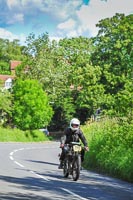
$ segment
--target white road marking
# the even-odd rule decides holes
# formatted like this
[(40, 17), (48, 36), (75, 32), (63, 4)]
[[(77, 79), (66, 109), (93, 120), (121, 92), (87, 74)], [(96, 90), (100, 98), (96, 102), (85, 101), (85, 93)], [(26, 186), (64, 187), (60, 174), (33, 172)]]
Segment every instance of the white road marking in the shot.
[(16, 150), (13, 152), (18, 151), (24, 150), (24, 148), (23, 148)]
[(19, 150), (17, 149), (15, 150), (13, 151), (16, 152)]
[(38, 174), (33, 171), (29, 171), (34, 174), (40, 178), (41, 178), (47, 181), (51, 181), (50, 180), (41, 175)]
[(14, 152), (12, 152), (11, 151), (10, 156), (12, 156)]
[(11, 160), (15, 160), (14, 159), (11, 155), (10, 158)]
[(61, 188), (62, 190), (74, 196), (74, 197), (78, 197), (76, 198), (83, 200), (88, 200), (88, 198), (84, 198), (80, 196), (75, 193), (74, 193), (67, 189), (63, 188)]
[(23, 168), (24, 166), (16, 161), (13, 162), (15, 163), (21, 167)]
[[(17, 151), (28, 150), (32, 149), (36, 149), (36, 147), (30, 147), (32, 148), (28, 147), (26, 148), (15, 149), (14, 151), (10, 152), (9, 157), (12, 161), (14, 161), (15, 164), (23, 168), (25, 167), (25, 166), (14, 160), (16, 159), (13, 158), (13, 154), (17, 152)], [(29, 170), (31, 174), (32, 173), (36, 175), (36, 176), (45, 180), (46, 181), (51, 181), (49, 179), (43, 176), (38, 174), (33, 171)], [(38, 147), (38, 149), (44, 148), (44, 147)], [(45, 148), (49, 148), (50, 147), (46, 147)], [(53, 146), (52, 148), (54, 148)]]

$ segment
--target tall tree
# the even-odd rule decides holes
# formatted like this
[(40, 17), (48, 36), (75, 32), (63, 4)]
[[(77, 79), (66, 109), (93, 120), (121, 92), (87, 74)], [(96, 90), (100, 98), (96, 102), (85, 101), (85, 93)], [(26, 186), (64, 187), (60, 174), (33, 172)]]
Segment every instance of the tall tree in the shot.
[(19, 44), (19, 40), (17, 40), (9, 41), (8, 39), (4, 39), (0, 38), (0, 73), (3, 74), (10, 74), (10, 70), (9, 66), (10, 60), (18, 60), (22, 61), (24, 59), (25, 55), (23, 53), (23, 49), (24, 47)]
[[(43, 87), (45, 91), (50, 96), (51, 102), (56, 101), (57, 96), (60, 95), (61, 91), (65, 88), (67, 80), (67, 76), (68, 72), (67, 63), (65, 63), (65, 59), (63, 58), (62, 53), (59, 48), (56, 42), (55, 41), (51, 42), (50, 42), (48, 34), (43, 34), (37, 38), (36, 39), (34, 34), (30, 34), (28, 38), (27, 39), (27, 46), (24, 51), (26, 55), (28, 55), (27, 59), (25, 61), (20, 68), (18, 68), (17, 76), (21, 77), (25, 79), (29, 78), (33, 78), (39, 80), (43, 85)], [(26, 71), (22, 69), (28, 66), (28, 70), (26, 74), (25, 72)]]
[(91, 39), (83, 37), (77, 37), (79, 38), (64, 39), (59, 42), (59, 45), (63, 47), (64, 49), (64, 56), (69, 64), (68, 66), (71, 70), (68, 77), (68, 83), (71, 89), (71, 93), (69, 94), (71, 97), (73, 105), (75, 110), (74, 115), (75, 116), (79, 117), (82, 122), (86, 121), (88, 117), (92, 114), (93, 114), (95, 107), (96, 107), (100, 104), (102, 99), (102, 95), (104, 92), (103, 86), (99, 84), (100, 74), (101, 76), (100, 68), (97, 66), (92, 66), (90, 59), (91, 54), (93, 49), (91, 42)]
[[(122, 110), (124, 111), (120, 106), (119, 100), (124, 98), (119, 96), (124, 95), (122, 94), (126, 93), (125, 89), (128, 90), (128, 89), (127, 85), (131, 85), (132, 83), (132, 75), (133, 69), (132, 65), (133, 61), (133, 38), (132, 29), (133, 15), (130, 15), (126, 16), (123, 14), (117, 14), (111, 18), (104, 19), (100, 21), (97, 25), (100, 29), (98, 35), (93, 40), (95, 48), (94, 52), (92, 54), (91, 58), (93, 65), (98, 65), (101, 67), (101, 71), (102, 73), (100, 82), (104, 85), (105, 93), (105, 107), (110, 110), (114, 110), (115, 114), (120, 114), (120, 112), (123, 116)], [(132, 104), (131, 99), (129, 104)], [(131, 91), (133, 95), (133, 91), (130, 90), (130, 94)], [(121, 104), (123, 108), (124, 104)]]

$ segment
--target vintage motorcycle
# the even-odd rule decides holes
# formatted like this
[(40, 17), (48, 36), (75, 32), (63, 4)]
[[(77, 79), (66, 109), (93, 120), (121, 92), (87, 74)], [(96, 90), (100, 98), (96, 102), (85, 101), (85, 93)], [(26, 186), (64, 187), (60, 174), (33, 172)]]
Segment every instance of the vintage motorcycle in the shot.
[(78, 142), (71, 142), (70, 144), (66, 144), (64, 147), (65, 152), (66, 150), (66, 155), (64, 160), (63, 169), (63, 173), (65, 178), (66, 178), (70, 175), (72, 175), (73, 180), (76, 181), (79, 179), (81, 167), (81, 155), (82, 147), (80, 143)]

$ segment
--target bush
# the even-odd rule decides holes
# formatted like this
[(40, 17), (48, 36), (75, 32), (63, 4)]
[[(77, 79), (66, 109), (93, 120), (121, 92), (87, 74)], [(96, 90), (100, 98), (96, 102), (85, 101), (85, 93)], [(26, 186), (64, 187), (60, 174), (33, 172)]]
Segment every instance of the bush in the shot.
[(124, 122), (119, 124), (119, 120), (115, 119), (104, 119), (104, 121), (92, 123), (88, 126), (82, 128), (85, 133), (89, 144), (90, 150), (86, 155), (86, 157), (84, 165), (88, 168), (97, 170), (100, 172), (104, 173), (108, 173), (108, 174), (122, 179), (128, 181), (133, 182), (133, 159), (132, 155), (133, 147), (132, 140), (133, 142), (133, 136), (132, 132), (133, 128), (133, 124), (129, 124)]

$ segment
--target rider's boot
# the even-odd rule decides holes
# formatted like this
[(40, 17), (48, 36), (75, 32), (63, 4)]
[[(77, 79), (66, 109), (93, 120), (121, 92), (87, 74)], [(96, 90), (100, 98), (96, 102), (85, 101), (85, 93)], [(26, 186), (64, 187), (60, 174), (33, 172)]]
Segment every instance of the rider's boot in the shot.
[(60, 160), (60, 165), (59, 163), (58, 169), (63, 169), (63, 162), (64, 161)]

